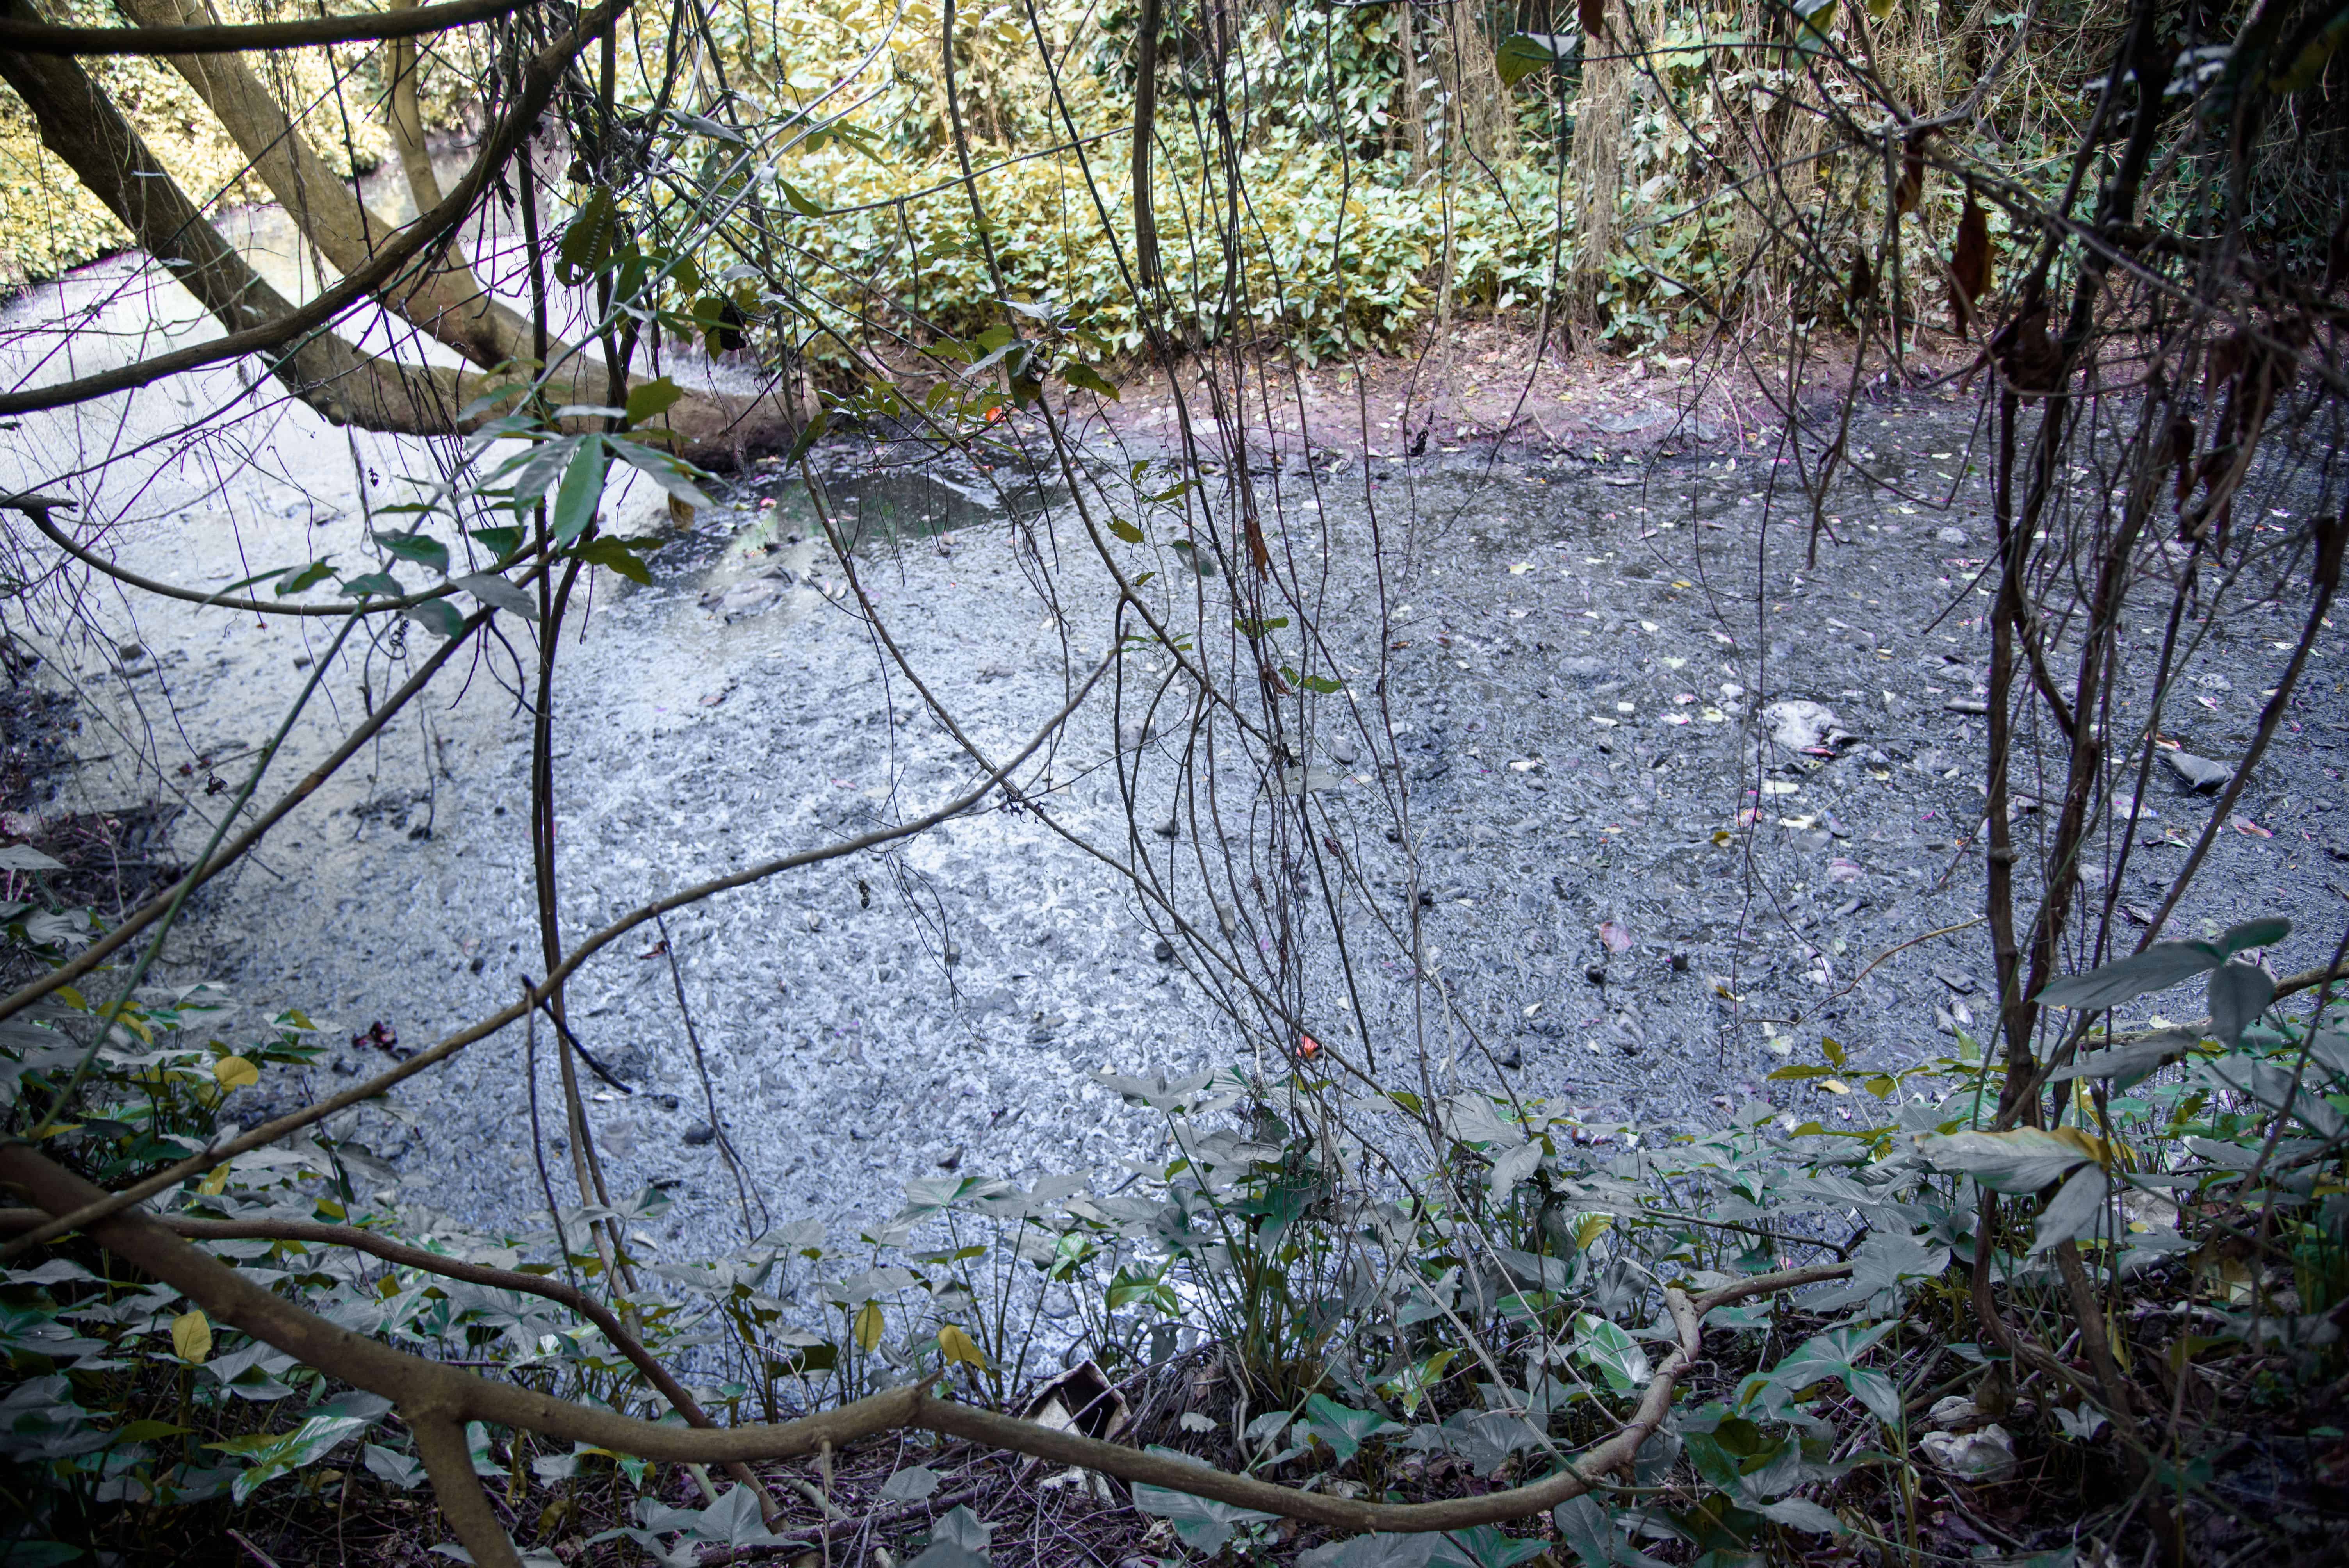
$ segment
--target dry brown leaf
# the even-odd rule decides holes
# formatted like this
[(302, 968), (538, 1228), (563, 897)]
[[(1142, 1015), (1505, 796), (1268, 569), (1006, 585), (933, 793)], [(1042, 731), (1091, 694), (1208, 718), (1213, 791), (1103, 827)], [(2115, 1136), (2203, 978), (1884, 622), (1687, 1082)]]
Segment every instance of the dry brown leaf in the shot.
[(1991, 244), (1986, 214), (1969, 189), (1961, 215), (1951, 264), (1953, 286), (1951, 298), (1952, 313), (1961, 337), (1968, 336), (1974, 306), (1989, 289), (1992, 273)]
[(1894, 192), (1896, 214), (1905, 214), (1916, 209), (1924, 187), (1925, 168), (1922, 136), (1911, 136), (1905, 143), (1900, 175)]

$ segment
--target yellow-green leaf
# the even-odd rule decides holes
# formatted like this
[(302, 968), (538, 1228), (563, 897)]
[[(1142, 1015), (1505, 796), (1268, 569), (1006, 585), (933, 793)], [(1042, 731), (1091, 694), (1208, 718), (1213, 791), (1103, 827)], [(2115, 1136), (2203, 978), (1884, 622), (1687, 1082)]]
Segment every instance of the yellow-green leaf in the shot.
[(868, 1301), (856, 1314), (854, 1323), (854, 1337), (860, 1349), (870, 1352), (879, 1345), (884, 1333), (885, 1322), (883, 1311), (878, 1302)]
[(667, 376), (640, 383), (629, 389), (625, 410), (632, 426), (641, 425), (665, 412), (683, 397), (683, 393)]
[(947, 1325), (939, 1329), (937, 1340), (941, 1353), (949, 1363), (965, 1363), (983, 1370), (988, 1364), (985, 1355), (968, 1333), (957, 1326)]
[(1113, 401), (1120, 401), (1120, 389), (1095, 370), (1081, 362), (1071, 362), (1063, 371), (1064, 378), (1071, 387), (1090, 391)]
[(1530, 34), (1514, 34), (1503, 38), (1496, 48), (1495, 69), (1506, 86), (1513, 87), (1523, 78), (1559, 60), (1557, 39), (1549, 36)]
[(189, 1364), (201, 1364), (208, 1357), (212, 1348), (213, 1336), (207, 1316), (199, 1307), (178, 1316), (172, 1322), (171, 1335), (175, 1352)]
[(256, 1065), (244, 1057), (232, 1055), (217, 1059), (213, 1065), (214, 1076), (223, 1088), (233, 1089), (257, 1083), (260, 1074)]

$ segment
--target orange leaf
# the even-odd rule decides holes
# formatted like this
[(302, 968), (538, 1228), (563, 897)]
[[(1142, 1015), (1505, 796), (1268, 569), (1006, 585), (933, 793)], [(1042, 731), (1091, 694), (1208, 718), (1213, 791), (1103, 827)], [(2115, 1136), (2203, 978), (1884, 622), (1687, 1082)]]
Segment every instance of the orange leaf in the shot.
[(1257, 518), (1252, 513), (1246, 518), (1245, 529), (1247, 547), (1251, 562), (1260, 578), (1268, 575), (1272, 562), (1268, 549)]

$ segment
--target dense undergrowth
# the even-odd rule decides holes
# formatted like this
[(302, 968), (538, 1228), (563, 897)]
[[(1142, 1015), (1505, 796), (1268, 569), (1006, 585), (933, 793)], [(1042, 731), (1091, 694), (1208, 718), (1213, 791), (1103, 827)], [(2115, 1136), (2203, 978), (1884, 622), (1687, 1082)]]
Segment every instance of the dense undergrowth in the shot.
[[(710, 1548), (815, 1549), (833, 1513), (927, 1546), (935, 1568), (985, 1553), (988, 1528), (1073, 1511), (1041, 1561), (1081, 1560), (1071, 1540), (1168, 1561), (1309, 1553), (1317, 1568), (1569, 1562), (1899, 1561), (2025, 1552), (2043, 1561), (2323, 1557), (2349, 1452), (2341, 1322), (2349, 1284), (2349, 1007), (2278, 1003), (2252, 949), (2283, 934), (2265, 921), (2060, 982), (2051, 1000), (2112, 1008), (2208, 976), (2210, 1022), (2117, 1037), (2059, 1076), (2053, 1125), (1985, 1133), (2002, 1071), (1972, 1046), (1896, 1072), (1844, 1057), (1782, 1068), (1793, 1110), (1753, 1103), (1708, 1137), (1664, 1139), (1473, 1091), (1431, 1106), (1301, 1072), (1287, 1080), (1102, 1081), (1165, 1117), (1173, 1158), (1109, 1194), (1083, 1174), (1015, 1184), (960, 1174), (917, 1180), (888, 1223), (853, 1237), (788, 1223), (718, 1259), (671, 1259), (652, 1231), (667, 1200), (655, 1190), (606, 1207), (550, 1206), (527, 1233), (486, 1234), (409, 1202), (360, 1136), (374, 1108), (234, 1160), (160, 1205), (207, 1251), (347, 1329), (564, 1397), (661, 1418), (672, 1405), (638, 1369), (648, 1352), (719, 1420), (783, 1418), (905, 1383), (1348, 1496), (1456, 1497), (1535, 1478), (1616, 1429), (1680, 1339), (1667, 1298), (1808, 1263), (1847, 1263), (1849, 1276), (1713, 1311), (1698, 1363), (1619, 1487), (1565, 1505), (1541, 1529), (1342, 1540), (1148, 1485), (1123, 1491), (955, 1444), (892, 1439), (785, 1481), (775, 1522), (722, 1476), (475, 1425), (472, 1451), (520, 1545), (559, 1561), (697, 1561)], [(12, 1563), (188, 1561), (187, 1542), (233, 1527), (285, 1560), (321, 1561), (330, 1542), (393, 1562), (438, 1542), (416, 1455), (389, 1406), (233, 1332), (98, 1248), (78, 1243), (0, 1284), (0, 1344), (12, 1366), (0, 1413)], [(79, 1109), (44, 1144), (95, 1181), (117, 1185), (217, 1140), (242, 1101), (319, 1055), (305, 1017), (246, 1018), (210, 987), (143, 997), (99, 1043), (92, 1003), (71, 990), (2, 1039), (10, 1136), (26, 1136), (95, 1043)], [(57, 940), (36, 883), (13, 915), (16, 941)], [(527, 1284), (583, 1290), (630, 1345)], [(2082, 1321), (2066, 1264), (2098, 1280), (2110, 1312)], [(347, 1245), (354, 1232), (423, 1260), (405, 1264)]]
[[(2095, 2), (2014, 16), (1939, 4), (1820, 11), (1816, 40), (1768, 5), (1618, 5), (1588, 67), (1572, 15), (1548, 5), (1402, 5), (1167, 6), (1156, 130), (1155, 217), (1169, 294), (1145, 308), (1132, 289), (1139, 263), (1129, 166), (1136, 70), (1136, 6), (998, 4), (952, 12), (959, 97), (949, 105), (936, 0), (894, 5), (709, 6), (685, 39), (640, 15), (620, 37), (616, 134), (573, 170), (578, 203), (609, 188), (647, 253), (689, 255), (678, 302), (730, 298), (767, 357), (801, 351), (843, 373), (896, 345), (972, 337), (995, 322), (1000, 294), (1039, 304), (1114, 353), (1135, 354), (1154, 327), (1188, 344), (1276, 340), (1314, 358), (1392, 345), (1463, 315), (1516, 312), (1538, 321), (1563, 298), (1596, 339), (1627, 350), (1789, 302), (1790, 279), (1764, 236), (1747, 181), (1781, 151), (1791, 158), (1789, 191), (1817, 212), (1823, 253), (1867, 251), (1893, 199), (1876, 157), (1837, 148), (1834, 118), (1866, 102), (1849, 72), (1882, 77), (1928, 118), (2012, 40), (2031, 63), (1980, 107), (1963, 152), (2039, 195), (2052, 191), (2097, 98), (2095, 73), (2123, 14)], [(0, 88), (0, 228), (12, 282), (51, 276), (125, 242), (121, 227), (40, 144), (20, 103)], [(238, 150), (169, 64), (127, 58), (99, 63), (102, 79), (184, 185), (224, 205), (265, 198)], [(383, 49), (360, 44), (283, 57), (269, 67), (285, 100), (337, 128), (318, 144), (338, 172), (376, 170), (390, 158)], [(425, 110), (460, 141), (479, 133), (482, 62), (452, 36), (424, 57)], [(1962, 192), (1943, 182), (1889, 214), (1928, 255), (1951, 249)], [(984, 214), (976, 217), (954, 133), (957, 107)], [(231, 19), (295, 14), (265, 1), (220, 8)], [(1834, 323), (1834, 302), (1814, 290), (1795, 308)], [(86, 0), (72, 14), (98, 25), (113, 14)], [(684, 50), (685, 88), (664, 61)]]

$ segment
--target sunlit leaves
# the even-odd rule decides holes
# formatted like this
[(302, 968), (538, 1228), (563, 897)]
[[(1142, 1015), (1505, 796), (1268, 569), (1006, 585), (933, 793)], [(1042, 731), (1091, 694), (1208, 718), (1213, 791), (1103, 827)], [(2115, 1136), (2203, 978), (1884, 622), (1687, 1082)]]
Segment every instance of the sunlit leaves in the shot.
[(624, 412), (630, 426), (641, 426), (665, 413), (685, 395), (667, 376), (657, 379), (640, 382), (629, 389)]
[(1790, 7), (1795, 19), (1795, 44), (1797, 52), (1806, 56), (1816, 54), (1825, 47), (1833, 26), (1837, 0), (1790, 0)]
[(885, 1317), (878, 1301), (868, 1301), (856, 1311), (853, 1322), (853, 1337), (858, 1348), (869, 1353), (880, 1345), (885, 1327)]
[(170, 1332), (173, 1350), (182, 1360), (191, 1364), (201, 1364), (210, 1356), (213, 1343), (213, 1336), (208, 1318), (201, 1308), (192, 1308), (172, 1320)]
[[(948, 1364), (965, 1364), (983, 1371), (989, 1366), (987, 1357), (967, 1331), (956, 1325), (948, 1324), (941, 1326), (936, 1336), (940, 1353)], [(869, 1305), (867, 1310), (878, 1310)]]
[(1092, 392), (1112, 401), (1120, 401), (1120, 389), (1092, 367), (1081, 362), (1072, 361), (1062, 367), (1063, 379), (1072, 387)]
[(1647, 1385), (1653, 1374), (1647, 1355), (1626, 1332), (1611, 1321), (1586, 1313), (1577, 1318), (1572, 1357), (1599, 1372), (1610, 1388), (1619, 1393), (1630, 1393)]
[(371, 1429), (392, 1407), (391, 1400), (370, 1393), (353, 1391), (337, 1397), (310, 1410), (295, 1431), (279, 1436), (266, 1434), (205, 1446), (235, 1453), (250, 1462), (233, 1483), (233, 1495), (241, 1503), (272, 1478), (316, 1463), (340, 1444)]
[(1995, 1191), (2015, 1193), (2037, 1193), (2083, 1162), (2100, 1163), (2105, 1152), (2097, 1140), (2075, 1129), (2019, 1128), (2002, 1131), (1967, 1131), (1923, 1139), (1920, 1149), (1937, 1170), (1967, 1175)]

